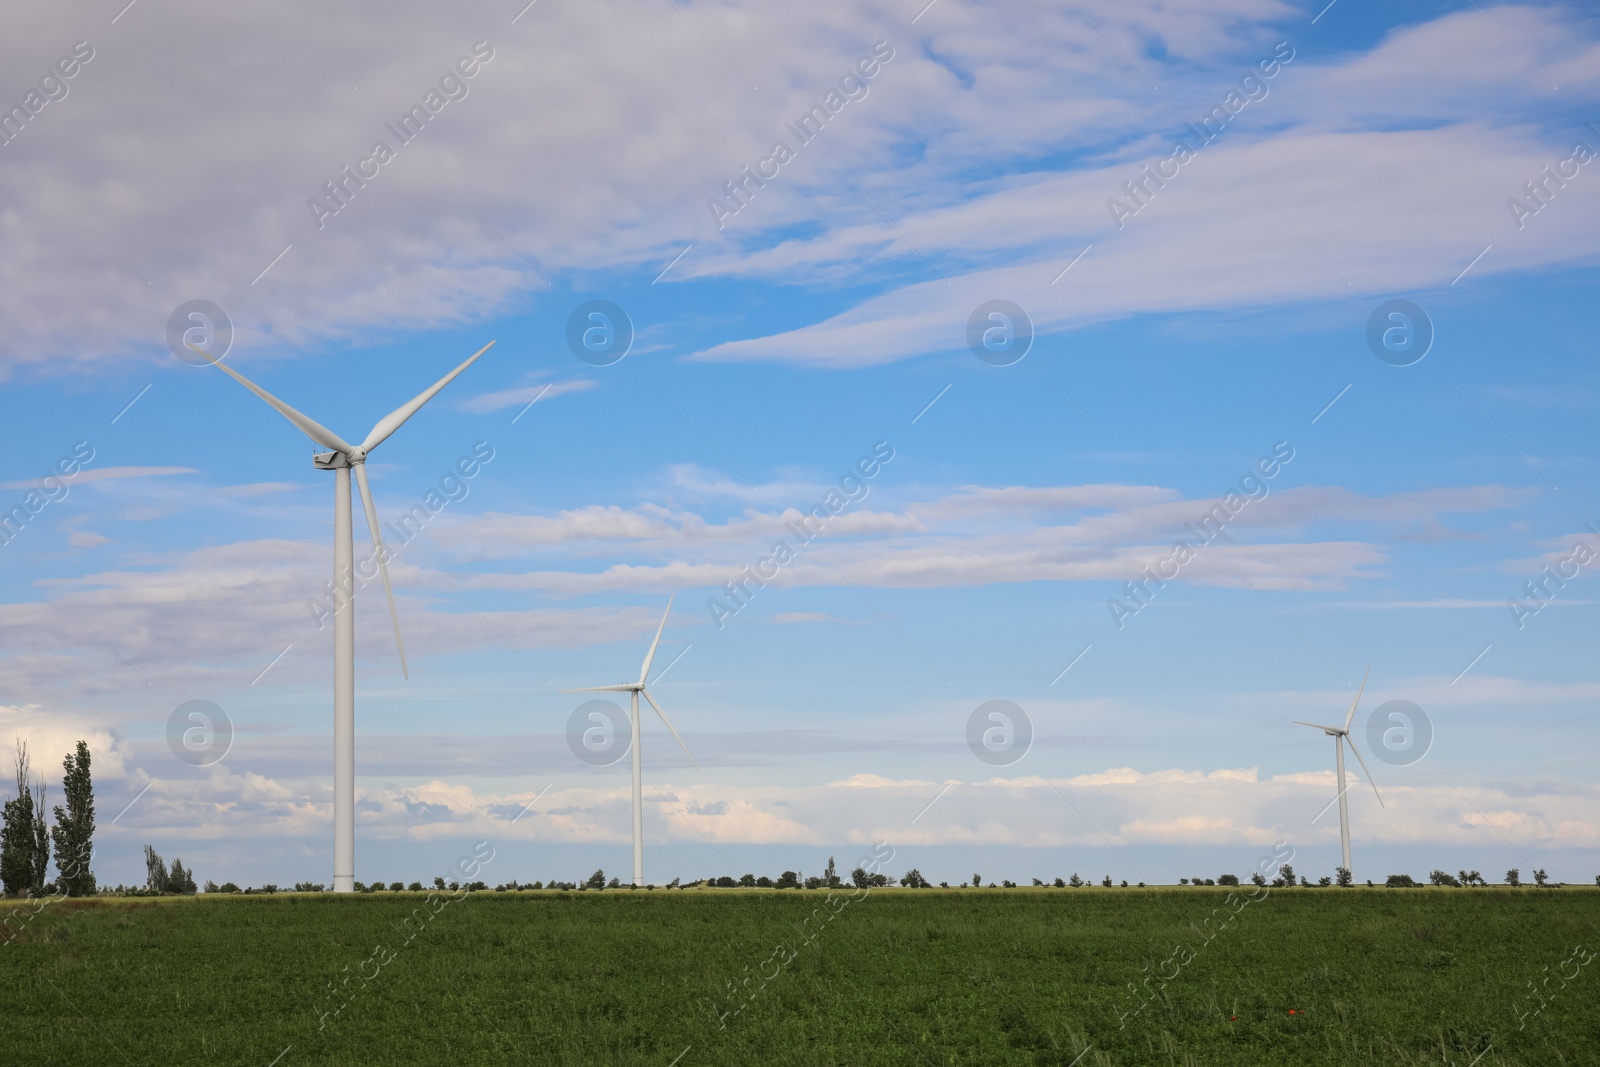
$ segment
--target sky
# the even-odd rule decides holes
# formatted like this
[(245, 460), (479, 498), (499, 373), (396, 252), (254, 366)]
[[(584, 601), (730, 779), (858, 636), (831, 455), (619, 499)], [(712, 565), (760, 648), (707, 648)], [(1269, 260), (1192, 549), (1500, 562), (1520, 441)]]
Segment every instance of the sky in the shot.
[[(1085, 877), (1154, 882), (1241, 872), (1286, 842), (1302, 875), (1332, 875), (1340, 847), (1331, 738), (1294, 721), (1351, 723), (1349, 809), (1357, 880), (1445, 868), (1588, 882), (1600, 869), (1594, 630), (1600, 550), (1593, 345), (1600, 319), (1600, 20), (1582, 4), (1174, 2), (808, 4), (489, 2), (344, 7), (114, 2), (11, 6), (0, 19), (0, 660), (0, 757), (24, 740), (55, 803), (62, 757), (80, 737), (94, 752), (101, 883), (142, 883), (145, 843), (220, 884), (331, 882), (332, 776), (332, 480), (294, 426), (182, 343), (187, 340), (352, 441), (492, 340), (492, 347), (373, 453), (369, 468), (411, 671), (404, 677), (378, 582), (357, 591), (357, 879), (428, 880), (478, 840), (495, 843), (491, 881), (570, 879), (629, 870), (629, 759), (573, 688), (632, 681), (670, 603), (650, 685), (695, 762), (647, 708), (643, 736), (647, 881), (849, 868), (879, 843), (935, 881)], [(372, 550), (357, 506), (357, 558)]]

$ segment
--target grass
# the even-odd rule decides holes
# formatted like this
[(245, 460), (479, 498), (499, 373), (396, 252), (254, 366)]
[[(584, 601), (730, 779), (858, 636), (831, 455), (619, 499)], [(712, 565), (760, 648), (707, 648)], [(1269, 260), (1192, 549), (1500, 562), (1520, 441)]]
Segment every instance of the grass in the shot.
[[(1233, 910), (1224, 888), (876, 890), (858, 900), (822, 892), (741, 890), (477, 893), (453, 903), (409, 893), (52, 902), (1, 947), (0, 1064), (201, 1064), (292, 1065), (697, 1064), (1198, 1064), (1547, 1065), (1600, 1063), (1600, 959), (1580, 967), (1572, 946), (1600, 950), (1600, 892), (1593, 889), (1287, 889)], [(1538, 1008), (1529, 986), (1543, 986), (1548, 1007)]]

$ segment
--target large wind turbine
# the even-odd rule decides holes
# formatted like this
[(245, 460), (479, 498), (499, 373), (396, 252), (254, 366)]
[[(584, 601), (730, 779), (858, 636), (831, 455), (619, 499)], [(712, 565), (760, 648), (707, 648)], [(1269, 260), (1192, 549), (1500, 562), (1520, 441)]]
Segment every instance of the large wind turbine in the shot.
[(384, 546), (365, 468), (368, 455), (496, 342), (492, 341), (426, 390), (379, 421), (359, 447), (352, 445), (200, 349), (188, 346), (272, 406), (316, 443), (332, 451), (313, 456), (315, 468), (335, 471), (334, 612), (334, 892), (354, 891), (354, 604), (355, 580), (350, 477), (353, 469), (388, 602), (404, 676), (409, 676), (392, 589), (386, 565), (387, 550)]
[(697, 764), (663, 710), (648, 691), (645, 683), (672, 604), (670, 599), (656, 635), (643, 662), (638, 682), (606, 686), (567, 690), (565, 692), (627, 692), (632, 694), (631, 709), (632, 820), (633, 838), (633, 886), (643, 885), (641, 736), (640, 699), (641, 693), (654, 709), (697, 769)]
[(1351, 857), (1344, 750), (1344, 744), (1348, 745), (1360, 764), (1381, 805), (1382, 801), (1371, 775), (1350, 737), (1350, 726), (1370, 671), (1370, 665), (1350, 707), (1343, 727), (1333, 726), (1293, 720), (1297, 724), (1320, 729), (1335, 739), (1338, 789), (1343, 867), (1347, 871), (1351, 871)]

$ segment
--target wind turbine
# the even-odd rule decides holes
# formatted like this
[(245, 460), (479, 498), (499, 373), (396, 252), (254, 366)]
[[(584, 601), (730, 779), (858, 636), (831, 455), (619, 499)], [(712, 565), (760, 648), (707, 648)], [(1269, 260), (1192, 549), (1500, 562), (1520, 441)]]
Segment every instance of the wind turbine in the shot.
[(641, 695), (650, 703), (696, 768), (697, 764), (663, 710), (646, 688), (646, 682), (672, 603), (669, 597), (669, 603), (642, 665), (638, 682), (606, 686), (566, 690), (564, 692), (631, 692), (631, 755), (632, 779), (633, 885), (643, 886), (641, 735), (640, 704), (639, 699)]
[(352, 445), (192, 344), (187, 346), (272, 406), (316, 443), (332, 451), (313, 456), (314, 467), (335, 472), (334, 602), (334, 892), (354, 891), (354, 604), (355, 581), (351, 497), (351, 473), (353, 469), (388, 602), (403, 673), (409, 677), (392, 588), (386, 565), (387, 550), (384, 546), (365, 468), (368, 455), (496, 342), (492, 341), (423, 392), (379, 421), (359, 447)]
[(1343, 727), (1333, 726), (1293, 720), (1294, 723), (1320, 729), (1335, 740), (1338, 789), (1343, 867), (1347, 871), (1351, 871), (1351, 857), (1344, 750), (1344, 745), (1348, 744), (1361, 766), (1381, 805), (1385, 807), (1369, 771), (1350, 737), (1350, 726), (1370, 671), (1370, 664), (1357, 694), (1350, 707)]

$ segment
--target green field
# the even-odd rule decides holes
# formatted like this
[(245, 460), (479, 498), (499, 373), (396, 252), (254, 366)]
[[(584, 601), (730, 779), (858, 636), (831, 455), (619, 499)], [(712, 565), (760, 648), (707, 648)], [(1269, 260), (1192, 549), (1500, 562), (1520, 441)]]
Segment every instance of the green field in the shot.
[(1073, 1064), (1133, 1064), (1587, 1064), (1600, 1063), (1600, 956), (1600, 891), (1593, 889), (1285, 889), (1249, 903), (1223, 889), (984, 889), (958, 891), (881, 889), (853, 899), (846, 893), (728, 890), (476, 893), (458, 900), (407, 893), (56, 901), (20, 924), (0, 951), (5, 1006), (0, 1064), (274, 1064), (540, 1064)]

